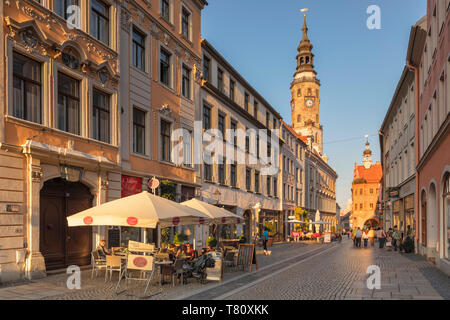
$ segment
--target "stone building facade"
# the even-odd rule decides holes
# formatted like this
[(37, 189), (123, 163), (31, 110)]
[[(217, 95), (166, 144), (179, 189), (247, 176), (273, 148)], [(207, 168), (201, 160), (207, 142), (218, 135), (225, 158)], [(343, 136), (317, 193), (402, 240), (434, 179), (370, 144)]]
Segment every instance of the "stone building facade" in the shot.
[[(223, 139), (222, 148), (223, 160), (218, 156), (219, 150), (214, 150), (209, 160), (203, 157), (201, 200), (221, 206), (243, 217), (244, 225), (240, 225), (234, 230), (224, 227), (223, 237), (228, 235), (235, 236), (243, 235), (250, 241), (262, 233), (264, 224), (271, 223), (274, 227), (277, 240), (282, 240), (284, 232), (284, 219), (281, 213), (281, 203), (282, 191), (280, 187), (282, 182), (281, 173), (278, 169), (280, 152), (279, 139), (281, 116), (230, 64), (207, 40), (202, 40), (203, 68), (203, 76), (201, 92), (201, 107), (197, 115), (197, 119), (202, 122), (204, 137), (203, 149), (208, 150), (208, 144), (220, 135)], [(266, 143), (258, 130), (262, 130), (273, 135), (274, 140), (268, 138)], [(232, 132), (241, 131), (243, 136), (226, 135), (229, 128)], [(278, 168), (273, 172), (265, 175), (264, 168)], [(206, 238), (208, 232), (204, 226), (202, 233)], [(203, 152), (203, 156), (210, 154)]]
[[(281, 167), (283, 180), (282, 191), (282, 203), (284, 218), (287, 222), (289, 216), (294, 216), (296, 209), (305, 209), (305, 164), (306, 144), (296, 132), (282, 120), (282, 132), (281, 136), (283, 142), (281, 156), (282, 156)], [(294, 229), (294, 225), (292, 224), (286, 223), (285, 230), (285, 235), (289, 236)]]
[[(70, 17), (67, 7), (56, 1), (1, 1), (0, 18), (3, 23), (0, 29), (0, 71), (3, 76), (0, 81), (0, 281), (5, 282), (25, 277), (30, 279), (45, 276), (47, 270), (64, 268), (72, 264), (82, 265), (90, 264), (90, 253), (100, 239), (108, 240), (109, 228), (99, 227), (67, 228), (66, 216), (99, 204), (147, 189), (147, 180), (153, 176), (172, 181), (175, 186), (175, 201), (194, 197), (199, 187), (200, 169), (193, 166), (177, 166), (171, 154), (173, 146), (170, 137), (172, 131), (179, 128), (193, 130), (196, 111), (199, 107), (201, 52), (200, 44), (201, 10), (207, 3), (202, 0), (170, 1), (108, 1), (96, 0), (80, 1), (80, 24), (75, 28), (66, 22)], [(153, 230), (121, 231), (120, 239), (158, 241)], [(185, 141), (185, 146), (192, 146), (192, 141)]]
[[(427, 4), (426, 25), (422, 24), (417, 32), (419, 36), (410, 38), (407, 60), (407, 65), (415, 71), (416, 85), (418, 89), (416, 104), (416, 206), (418, 212), (416, 216), (416, 240), (418, 252), (433, 262), (446, 273), (450, 275), (450, 193), (449, 189), (450, 171), (450, 112), (450, 105), (449, 101), (450, 87), (449, 75), (450, 69), (450, 1), (446, 0), (441, 1), (429, 0)], [(410, 54), (416, 46), (420, 48), (420, 54)]]

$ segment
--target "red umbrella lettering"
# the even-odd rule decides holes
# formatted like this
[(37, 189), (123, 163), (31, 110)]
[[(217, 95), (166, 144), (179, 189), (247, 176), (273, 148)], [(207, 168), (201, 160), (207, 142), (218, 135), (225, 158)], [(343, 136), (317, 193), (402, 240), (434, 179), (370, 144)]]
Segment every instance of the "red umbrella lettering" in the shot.
[(224, 218), (223, 216), (221, 222), (222, 220), (222, 224), (225, 224), (226, 220), (225, 216)]
[(93, 218), (90, 216), (86, 216), (83, 220), (84, 224), (89, 225), (93, 223)]
[(180, 222), (180, 218), (178, 217), (174, 217), (173, 220), (173, 225), (177, 226)]
[(137, 225), (138, 221), (138, 219), (134, 217), (128, 217), (127, 220), (127, 224), (132, 226)]
[(203, 225), (205, 221), (206, 220), (202, 217), (200, 217), (199, 220), (199, 224)]

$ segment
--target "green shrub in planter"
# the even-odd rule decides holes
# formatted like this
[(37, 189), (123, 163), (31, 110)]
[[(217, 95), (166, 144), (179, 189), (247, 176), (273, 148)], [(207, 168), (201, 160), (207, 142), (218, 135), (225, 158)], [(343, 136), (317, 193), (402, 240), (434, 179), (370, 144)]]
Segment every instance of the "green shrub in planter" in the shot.
[(217, 240), (213, 237), (208, 237), (206, 240), (206, 242), (207, 246), (214, 247), (216, 247), (217, 243)]
[(246, 240), (245, 236), (241, 235), (238, 239), (239, 239), (239, 243), (246, 243), (247, 240)]

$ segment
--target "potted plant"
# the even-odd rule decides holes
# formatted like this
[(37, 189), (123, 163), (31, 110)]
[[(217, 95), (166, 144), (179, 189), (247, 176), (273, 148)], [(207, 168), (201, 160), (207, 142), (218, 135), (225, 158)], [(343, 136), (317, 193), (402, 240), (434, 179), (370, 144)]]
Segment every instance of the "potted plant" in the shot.
[(243, 235), (241, 235), (237, 238), (239, 239), (239, 243), (246, 243), (246, 241), (247, 241), (245, 236)]
[(211, 236), (206, 239), (206, 244), (209, 249), (215, 248), (217, 244), (217, 242), (216, 238), (215, 238)]
[(184, 233), (175, 232), (173, 243), (176, 245), (179, 245), (184, 243), (188, 238)]

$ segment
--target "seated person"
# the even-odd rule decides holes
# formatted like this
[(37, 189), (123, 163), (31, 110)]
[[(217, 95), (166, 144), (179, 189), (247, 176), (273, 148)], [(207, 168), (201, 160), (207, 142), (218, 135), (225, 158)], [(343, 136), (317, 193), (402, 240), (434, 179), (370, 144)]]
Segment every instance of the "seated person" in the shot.
[(106, 241), (104, 240), (100, 240), (99, 244), (96, 249), (100, 257), (104, 259), (106, 258), (106, 255), (110, 255), (112, 253), (106, 247)]
[(195, 250), (192, 248), (190, 243), (187, 243), (185, 247), (185, 254), (187, 257), (186, 261), (189, 262), (191, 262), (195, 257)]

